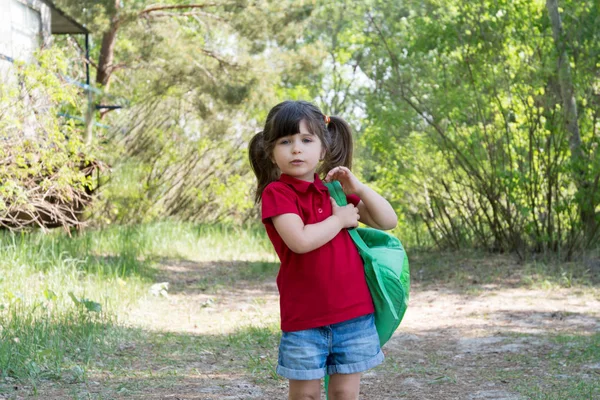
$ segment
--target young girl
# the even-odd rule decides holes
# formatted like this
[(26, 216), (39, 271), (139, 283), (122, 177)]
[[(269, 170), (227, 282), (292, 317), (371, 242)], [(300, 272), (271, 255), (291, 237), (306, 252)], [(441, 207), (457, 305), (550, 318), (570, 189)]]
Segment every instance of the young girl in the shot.
[[(249, 145), (249, 157), (258, 181), (255, 200), (262, 203), (262, 220), (281, 262), (277, 283), (279, 289), (282, 337), (280, 343), (277, 373), (289, 380), (289, 399), (320, 399), (321, 377), (330, 374), (329, 395), (331, 400), (358, 399), (361, 373), (381, 363), (384, 357), (381, 351), (373, 317), (374, 308), (365, 277), (363, 262), (346, 228), (356, 227), (359, 221), (379, 229), (393, 229), (397, 223), (397, 216), (388, 202), (357, 179), (351, 172), (352, 150), (352, 137), (349, 125), (339, 117), (325, 115), (315, 106), (305, 101), (286, 101), (277, 105), (269, 112), (263, 131), (255, 135)], [(318, 175), (325, 175), (325, 181), (339, 180), (350, 204), (339, 208)]]

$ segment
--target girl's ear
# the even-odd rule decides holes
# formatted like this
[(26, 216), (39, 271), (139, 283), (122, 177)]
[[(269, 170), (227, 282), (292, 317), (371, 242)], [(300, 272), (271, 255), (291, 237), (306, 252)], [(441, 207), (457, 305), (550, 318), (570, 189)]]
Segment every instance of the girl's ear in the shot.
[(326, 151), (327, 150), (323, 147), (321, 151), (321, 152), (320, 156), (319, 161), (323, 161), (325, 157)]

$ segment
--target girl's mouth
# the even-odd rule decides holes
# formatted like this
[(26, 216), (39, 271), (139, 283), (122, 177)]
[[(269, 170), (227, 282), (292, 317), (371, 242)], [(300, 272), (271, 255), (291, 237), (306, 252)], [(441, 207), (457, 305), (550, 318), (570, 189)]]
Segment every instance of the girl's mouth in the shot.
[(301, 160), (293, 160), (291, 163), (291, 164), (296, 165), (300, 165), (304, 162)]

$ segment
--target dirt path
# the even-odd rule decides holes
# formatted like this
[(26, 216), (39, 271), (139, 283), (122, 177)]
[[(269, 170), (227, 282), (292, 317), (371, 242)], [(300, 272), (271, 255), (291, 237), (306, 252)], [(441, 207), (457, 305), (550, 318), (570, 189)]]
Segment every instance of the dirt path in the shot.
[[(396, 375), (386, 368), (384, 374), (387, 379), (395, 380), (407, 399), (517, 399), (524, 398), (511, 391), (511, 380), (548, 373), (548, 366), (543, 364), (543, 356), (553, 352), (555, 345), (548, 340), (548, 335), (563, 334), (589, 334), (600, 331), (600, 303), (596, 297), (565, 290), (552, 292), (520, 289), (492, 289), (478, 295), (460, 295), (444, 290), (422, 290), (417, 286), (412, 297), (411, 307), (401, 328), (396, 334), (387, 349), (388, 356), (401, 367)], [(396, 398), (383, 396), (376, 392), (374, 398)], [(590, 366), (590, 375), (599, 372)], [(498, 379), (499, 371), (506, 377)]]
[[(443, 288), (413, 284), (410, 307), (400, 328), (384, 349), (387, 359), (385, 365), (364, 374), (361, 398), (373, 400), (410, 399), (524, 399), (512, 389), (515, 382), (550, 373), (551, 366), (545, 361), (558, 346), (548, 338), (558, 334), (587, 335), (600, 332), (600, 298), (597, 291), (569, 289), (545, 291), (519, 288), (483, 287), (475, 294), (465, 294)], [(224, 276), (234, 272), (240, 265), (220, 265), (164, 264), (162, 279), (171, 283), (169, 298), (153, 298), (130, 317), (150, 329), (198, 335), (227, 334), (242, 326), (276, 324), (278, 308), (276, 287), (272, 278), (258, 281), (239, 280), (226, 287), (209, 290), (198, 283), (217, 270)], [(231, 370), (227, 374), (229, 360), (220, 359), (213, 354), (198, 360), (193, 367), (202, 378), (188, 381), (183, 385), (159, 393), (153, 392), (152, 398), (207, 399), (279, 399), (286, 397), (286, 382), (271, 378), (256, 380), (252, 374)], [(592, 379), (600, 379), (600, 364), (591, 364), (584, 373)], [(276, 349), (272, 348), (266, 353), (276, 363)], [(564, 370), (562, 379), (574, 371)], [(148, 393), (139, 398), (150, 398)]]
[[(373, 400), (418, 399), (423, 400), (472, 400), (481, 399), (512, 400), (532, 398), (557, 399), (572, 398), (557, 391), (554, 396), (533, 397), (524, 393), (535, 393), (538, 386), (548, 393), (569, 382), (600, 382), (600, 360), (587, 359), (584, 346), (564, 337), (596, 337), (600, 331), (600, 292), (599, 288), (536, 290), (516, 287), (485, 285), (463, 290), (453, 290), (443, 286), (413, 282), (410, 307), (400, 328), (384, 348), (386, 360), (383, 365), (364, 374), (360, 399)], [(200, 263), (164, 260), (157, 282), (169, 282), (168, 296), (150, 295), (130, 310), (124, 319), (132, 331), (131, 340), (120, 343), (114, 352), (89, 369), (86, 382), (69, 384), (58, 382), (38, 385), (37, 397), (45, 400), (64, 399), (231, 399), (286, 399), (287, 383), (273, 373), (277, 355), (278, 297), (274, 280), (276, 264), (237, 262)], [(589, 397), (585, 394), (578, 398), (600, 398), (600, 384), (592, 383)], [(11, 399), (30, 398), (31, 388), (20, 388)]]

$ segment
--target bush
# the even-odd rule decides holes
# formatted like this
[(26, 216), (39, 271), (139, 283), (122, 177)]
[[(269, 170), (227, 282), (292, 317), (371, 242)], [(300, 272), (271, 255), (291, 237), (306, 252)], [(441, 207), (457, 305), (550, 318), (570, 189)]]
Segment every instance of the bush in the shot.
[(41, 51), (35, 64), (24, 64), (16, 62), (0, 82), (0, 228), (17, 229), (31, 227), (73, 227), (81, 224), (81, 213), (90, 200), (95, 187), (92, 178), (94, 172), (100, 169), (101, 164), (91, 156), (82, 141), (82, 129), (76, 126), (72, 121), (60, 116), (81, 109), (83, 100), (75, 86), (65, 84), (63, 76), (67, 65), (64, 55), (56, 49)]

